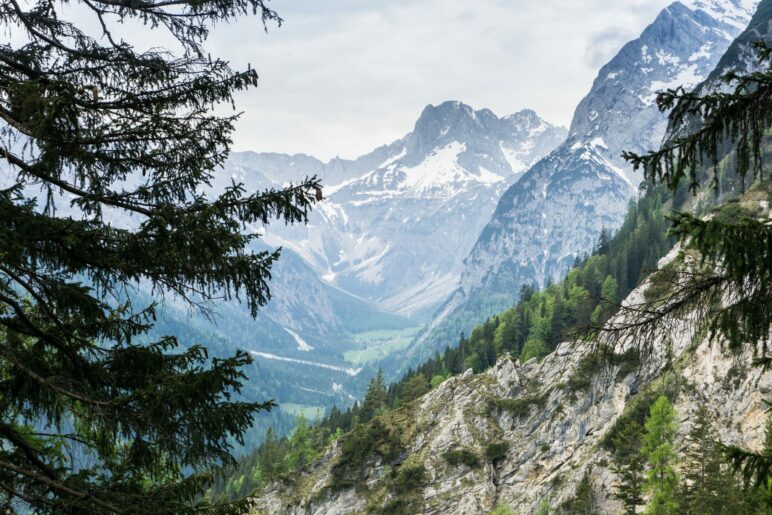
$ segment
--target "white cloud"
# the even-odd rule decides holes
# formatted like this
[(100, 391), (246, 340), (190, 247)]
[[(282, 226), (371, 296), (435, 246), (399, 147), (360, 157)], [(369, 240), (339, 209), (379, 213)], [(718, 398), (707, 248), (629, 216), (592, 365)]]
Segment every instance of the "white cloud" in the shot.
[[(284, 26), (264, 31), (258, 17), (249, 17), (229, 25), (217, 25), (206, 45), (212, 54), (230, 60), (237, 69), (250, 64), (260, 72), (260, 87), (237, 95), (236, 108), (244, 113), (234, 138), (236, 150), (303, 152), (327, 159), (336, 155), (354, 157), (406, 134), (425, 105), (455, 98), (479, 108), (488, 107), (500, 115), (531, 107), (548, 120), (568, 126), (575, 105), (588, 90), (602, 62), (612, 56), (624, 42), (637, 36), (669, 0), (476, 0), (472, 2), (449, 2), (445, 0), (273, 0), (271, 4), (285, 20)], [(151, 34), (147, 41), (160, 42), (165, 39)]]

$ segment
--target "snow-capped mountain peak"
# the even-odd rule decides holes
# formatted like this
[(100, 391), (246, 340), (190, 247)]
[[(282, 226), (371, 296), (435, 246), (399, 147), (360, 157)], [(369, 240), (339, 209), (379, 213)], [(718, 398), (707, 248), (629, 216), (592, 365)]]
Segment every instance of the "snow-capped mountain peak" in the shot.
[(758, 0), (679, 0), (681, 4), (694, 11), (702, 11), (713, 19), (720, 20), (727, 24), (734, 26), (739, 31), (745, 29), (758, 4)]
[[(501, 118), (488, 109), (476, 110), (458, 100), (424, 107), (411, 132), (404, 137), (354, 161), (336, 160), (333, 173), (328, 173), (333, 163), (319, 163), (319, 176), (329, 185), (324, 188), (326, 200), (313, 212), (309, 227), (269, 227), (264, 229), (266, 241), (275, 246), (285, 246), (300, 254), (324, 279), (353, 294), (376, 302), (386, 309), (403, 314), (427, 313), (435, 308), (457, 284), (463, 258), (471, 249), (475, 239), (490, 217), (501, 194), (531, 165), (563, 141), (567, 131), (542, 120), (534, 111), (525, 110)], [(275, 176), (262, 171), (277, 162), (291, 171), (294, 157), (276, 156), (267, 164), (265, 155), (237, 156), (232, 160), (240, 167), (233, 172), (249, 184), (250, 173), (257, 177)], [(291, 172), (281, 180), (293, 179)]]
[(494, 313), (512, 304), (522, 285), (536, 283), (542, 285), (563, 275), (577, 255), (591, 250), (602, 228), (614, 229), (621, 224), (627, 205), (641, 179), (621, 157), (623, 150), (645, 153), (658, 147), (667, 129), (667, 119), (654, 103), (657, 91), (680, 86), (690, 89), (709, 76), (732, 41), (748, 24), (758, 4), (757, 0), (685, 0), (673, 3), (663, 10), (638, 38), (626, 44), (613, 59), (601, 68), (588, 95), (577, 106), (567, 140), (549, 155), (535, 164), (503, 194), (489, 224), (485, 227), (465, 263), (459, 287), (439, 311), (409, 351), (408, 366), (431, 355), (461, 331), (467, 331)]
[(626, 44), (612, 60), (601, 68), (589, 94), (578, 104), (570, 129), (570, 138), (590, 141), (602, 137), (607, 147), (603, 153), (605, 158), (623, 171), (629, 182), (638, 183), (641, 179), (621, 157), (623, 149), (643, 153), (658, 146), (666, 127), (666, 119), (655, 106), (656, 92), (680, 86), (691, 90), (711, 73), (720, 57), (737, 34), (747, 26), (758, 2), (754, 0), (685, 0), (675, 2), (659, 13), (654, 22), (645, 29), (640, 37)]

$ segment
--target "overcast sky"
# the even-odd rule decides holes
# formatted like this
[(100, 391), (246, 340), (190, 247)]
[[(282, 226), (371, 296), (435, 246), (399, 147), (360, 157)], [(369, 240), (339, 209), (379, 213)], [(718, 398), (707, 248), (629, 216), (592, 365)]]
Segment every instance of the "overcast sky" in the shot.
[(260, 73), (260, 86), (237, 97), (237, 109), (245, 111), (235, 136), (235, 150), (302, 152), (321, 158), (356, 157), (409, 132), (425, 104), (458, 99), (477, 108), (488, 107), (500, 116), (530, 107), (549, 121), (568, 126), (576, 104), (588, 90), (598, 70), (626, 42), (636, 37), (671, 0), (388, 0), (273, 0), (271, 4), (285, 20), (280, 29), (272, 25), (266, 35), (255, 16), (216, 28), (207, 44), (212, 53), (230, 60), (238, 68), (250, 63)]

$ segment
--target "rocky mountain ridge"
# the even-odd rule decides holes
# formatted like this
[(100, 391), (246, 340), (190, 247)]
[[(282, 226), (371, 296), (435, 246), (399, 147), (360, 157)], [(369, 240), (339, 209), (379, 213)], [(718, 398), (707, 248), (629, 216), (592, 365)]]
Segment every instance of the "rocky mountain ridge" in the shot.
[(590, 91), (577, 107), (567, 140), (545, 158), (539, 161), (502, 195), (491, 220), (483, 230), (464, 264), (459, 286), (432, 319), (400, 361), (413, 365), (427, 358), (482, 321), (514, 303), (522, 286), (533, 283), (542, 286), (563, 276), (577, 256), (591, 251), (602, 229), (614, 230), (621, 224), (628, 201), (635, 196), (640, 177), (621, 157), (623, 149), (641, 153), (658, 148), (667, 128), (667, 116), (659, 111), (654, 102), (657, 90), (680, 86), (690, 89), (710, 75), (734, 39), (748, 24), (758, 2), (746, 0), (715, 0), (709, 1), (675, 2), (662, 11), (637, 39), (625, 45), (619, 53), (601, 69)]
[(500, 118), (487, 109), (475, 110), (457, 100), (423, 109), (412, 131), (403, 138), (352, 161), (337, 159), (325, 164), (306, 156), (285, 156), (273, 154), (236, 154), (231, 158), (230, 175), (250, 188), (292, 180), (299, 173), (320, 175), (325, 183), (325, 199), (312, 214), (308, 227), (278, 227), (256, 228), (265, 234), (266, 243), (291, 249), (298, 254), (330, 284), (375, 303), (387, 311), (410, 316), (426, 316), (445, 298), (457, 282), (463, 256), (470, 250), (477, 235), (489, 218), (501, 194), (528, 167), (562, 141), (567, 131), (543, 121), (532, 111), (526, 110)]
[[(698, 407), (708, 404), (722, 442), (757, 449), (762, 445), (766, 415), (763, 400), (772, 393), (772, 376), (752, 364), (752, 354), (730, 355), (708, 339), (700, 320), (688, 315), (654, 341), (643, 342), (629, 339), (616, 346), (613, 364), (600, 357), (591, 341), (584, 344), (566, 342), (540, 363), (533, 359), (523, 364), (505, 357), (483, 374), (452, 377), (414, 403), (382, 417), (382, 425), (398, 436), (407, 448), (391, 462), (371, 456), (357, 471), (362, 482), (356, 487), (335, 485), (335, 467), (342, 458), (341, 444), (333, 445), (306, 473), (284, 484), (275, 484), (256, 500), (257, 513), (309, 513), (320, 514), (359, 513), (389, 505), (395, 501), (408, 502), (415, 513), (489, 513), (496, 505), (505, 505), (520, 513), (536, 513), (543, 502), (556, 506), (572, 496), (580, 480), (588, 473), (602, 513), (618, 513), (622, 506), (610, 494), (616, 479), (605, 443), (633, 412), (644, 408), (663, 392), (673, 393), (680, 418), (677, 447), (682, 447)], [(392, 485), (393, 469), (421, 466), (426, 478), (409, 495)], [(651, 278), (624, 300), (624, 305), (639, 305), (651, 283)], [(477, 458), (466, 463), (448, 460), (448, 452), (462, 450)], [(672, 261), (678, 253), (677, 248), (660, 262), (660, 267)]]

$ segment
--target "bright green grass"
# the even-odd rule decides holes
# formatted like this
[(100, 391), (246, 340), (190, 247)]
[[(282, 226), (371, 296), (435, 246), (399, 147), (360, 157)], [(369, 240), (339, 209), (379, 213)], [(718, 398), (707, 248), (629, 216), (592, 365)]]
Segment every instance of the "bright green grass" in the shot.
[(299, 417), (301, 415), (308, 420), (315, 420), (324, 414), (324, 406), (307, 405), (292, 403), (279, 403), (279, 409), (288, 413)]
[(358, 348), (344, 353), (344, 359), (351, 363), (359, 365), (385, 357), (397, 350), (403, 349), (410, 343), (421, 328), (420, 326), (394, 330), (386, 330), (370, 331), (356, 334), (354, 337), (355, 344)]

